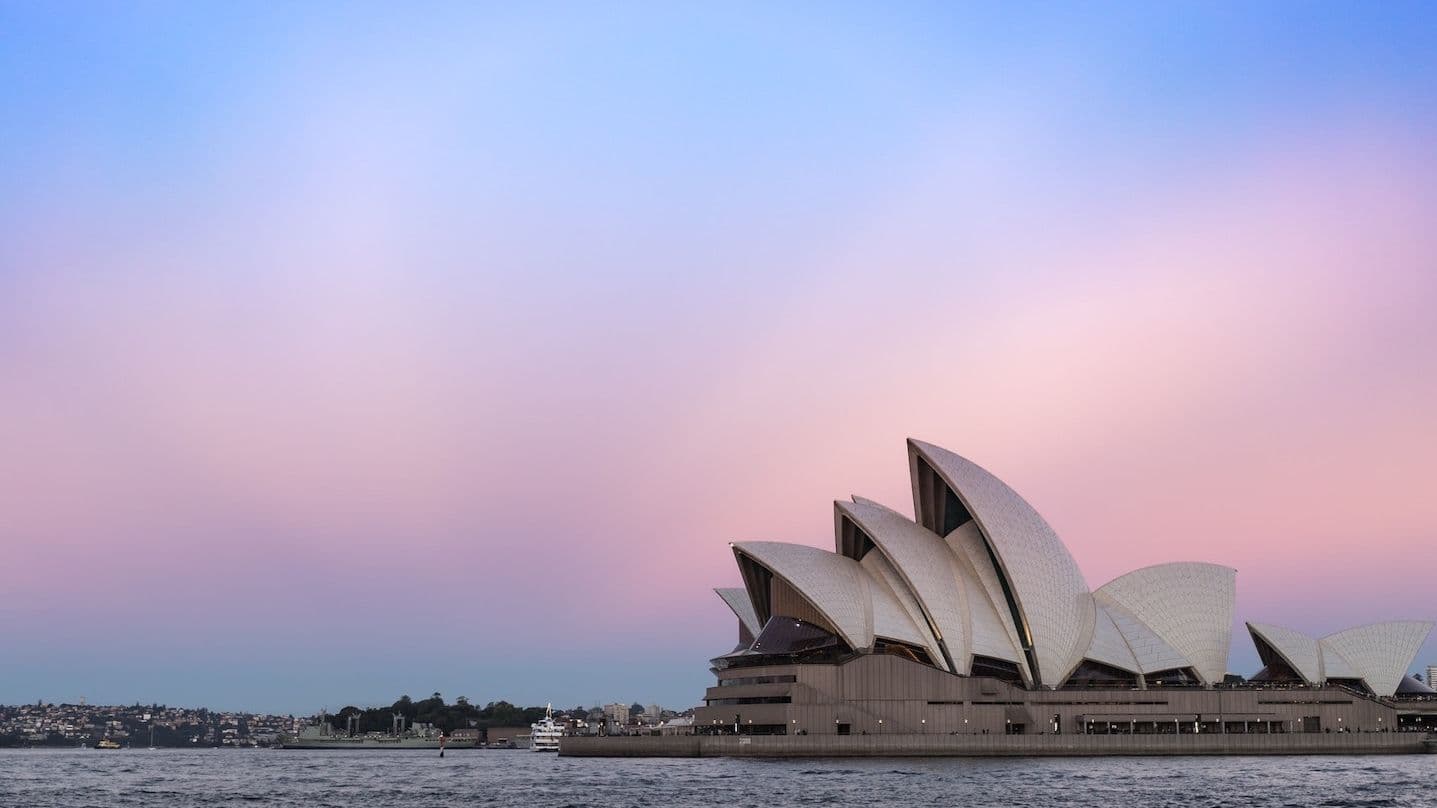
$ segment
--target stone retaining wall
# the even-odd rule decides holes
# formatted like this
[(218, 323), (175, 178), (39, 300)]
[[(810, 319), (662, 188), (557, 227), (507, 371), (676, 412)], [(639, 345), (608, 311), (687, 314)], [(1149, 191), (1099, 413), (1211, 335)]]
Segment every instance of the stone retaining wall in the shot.
[(755, 736), (583, 737), (568, 737), (561, 739), (560, 755), (594, 757), (713, 757), (999, 756), (1201, 755), (1404, 754), (1432, 752), (1427, 735), (1415, 733), (1321, 734), (1294, 734), (1204, 735), (1029, 735)]

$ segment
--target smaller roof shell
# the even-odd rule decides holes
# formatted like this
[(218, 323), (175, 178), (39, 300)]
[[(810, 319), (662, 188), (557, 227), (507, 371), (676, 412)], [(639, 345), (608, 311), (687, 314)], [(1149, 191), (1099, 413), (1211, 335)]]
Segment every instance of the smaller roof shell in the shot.
[(1255, 640), (1264, 642), (1284, 660), (1302, 679), (1311, 684), (1317, 684), (1323, 681), (1319, 648), (1316, 640), (1298, 631), (1270, 624), (1247, 623), (1248, 630)]
[(1120, 605), (1186, 659), (1205, 682), (1221, 682), (1227, 668), (1235, 600), (1235, 570), (1225, 566), (1196, 562), (1175, 562), (1146, 567), (1123, 575), (1099, 588), (1098, 593), (1103, 599)]
[(1394, 694), (1434, 625), (1431, 621), (1390, 621), (1351, 628), (1317, 640), (1297, 631), (1267, 624), (1247, 624), (1256, 642), (1259, 638), (1275, 651), (1309, 684), (1322, 684), (1331, 679), (1361, 679), (1377, 696), (1390, 696)]
[[(787, 585), (811, 605), (852, 649), (871, 650), (877, 636), (925, 647), (924, 633), (915, 625), (891, 588), (851, 558), (806, 545), (771, 542), (741, 542), (732, 544), (735, 555), (747, 557)], [(748, 592), (750, 599), (754, 599), (758, 593)]]
[(1319, 642), (1323, 648), (1336, 651), (1358, 671), (1371, 690), (1379, 696), (1393, 695), (1434, 625), (1428, 621), (1391, 621), (1355, 627), (1325, 637)]
[[(873, 643), (873, 620), (869, 597), (869, 578), (856, 563), (850, 559), (806, 545), (757, 541), (732, 544), (735, 555), (745, 556), (785, 583), (807, 600), (849, 646), (856, 649), (869, 649)], [(750, 592), (749, 596), (755, 603), (764, 598), (762, 593)]]
[(743, 626), (751, 635), (756, 636), (761, 632), (762, 627), (758, 620), (756, 611), (745, 588), (717, 588), (713, 590), (721, 598), (735, 615)]

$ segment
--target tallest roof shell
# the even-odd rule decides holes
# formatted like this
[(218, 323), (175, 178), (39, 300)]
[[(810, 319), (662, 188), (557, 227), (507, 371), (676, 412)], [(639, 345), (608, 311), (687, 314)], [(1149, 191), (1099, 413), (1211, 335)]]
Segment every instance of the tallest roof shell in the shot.
[(916, 511), (921, 516), (934, 512), (921, 485), (919, 460), (932, 469), (956, 496), (968, 516), (977, 523), (1010, 595), (1020, 636), (1036, 668), (1035, 675), (1039, 683), (1052, 688), (1060, 685), (1081, 659), (1090, 644), (1095, 626), (1096, 605), (1080, 569), (1052, 528), (1019, 494), (989, 472), (959, 455), (937, 446), (912, 439), (908, 441)]

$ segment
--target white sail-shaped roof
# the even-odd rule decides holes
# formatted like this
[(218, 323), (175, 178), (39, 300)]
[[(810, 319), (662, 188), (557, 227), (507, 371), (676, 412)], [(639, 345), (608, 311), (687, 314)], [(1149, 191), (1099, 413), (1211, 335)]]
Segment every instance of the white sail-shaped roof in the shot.
[[(833, 632), (855, 651), (871, 651), (879, 640), (904, 644), (940, 669), (970, 675), (977, 657), (993, 660), (1012, 662), (1028, 686), (1060, 687), (1083, 659), (1144, 675), (1186, 668), (1211, 685), (1226, 674), (1235, 596), (1235, 570), (1218, 565), (1188, 562), (1156, 565), (1126, 574), (1091, 592), (1070, 554), (1043, 518), (1010, 487), (970, 461), (929, 443), (908, 441), (916, 520), (862, 497), (835, 504), (836, 554), (805, 545), (750, 541), (733, 545), (746, 588), (715, 590), (740, 620), (741, 639), (761, 633), (766, 619), (778, 613)], [(1276, 671), (1288, 667), (1303, 681), (1360, 680), (1380, 697), (1395, 692), (1434, 623), (1407, 620), (1357, 627), (1320, 639), (1270, 624), (1247, 624), (1266, 664)]]
[(916, 510), (921, 514), (923, 497), (915, 458), (921, 458), (941, 477), (979, 527), (1010, 587), (1020, 619), (1019, 632), (1032, 649), (1040, 685), (1059, 686), (1089, 647), (1095, 624), (1095, 605), (1080, 569), (1054, 531), (1022, 497), (986, 470), (952, 452), (933, 445), (909, 439)]
[(989, 558), (979, 528), (971, 521), (948, 534), (945, 540), (959, 561), (961, 587), (966, 592), (970, 619), (969, 658), (957, 663), (962, 673), (971, 670), (971, 655), (981, 655), (1012, 662), (1018, 665), (1026, 681), (1031, 679), (1010, 611), (1006, 608), (998, 575)]
[[(842, 639), (853, 649), (870, 649), (873, 644), (873, 620), (869, 589), (869, 578), (855, 561), (811, 546), (776, 542), (741, 542), (733, 544), (734, 554), (746, 556), (785, 583), (807, 600)], [(756, 603), (766, 600), (768, 594), (750, 591), (749, 595)]]
[(1176, 562), (1143, 568), (1117, 578), (1097, 590), (1100, 595), (1124, 607), (1186, 659), (1205, 682), (1221, 682), (1227, 670), (1235, 597), (1235, 570), (1214, 564), (1190, 562)]
[[(913, 621), (891, 586), (851, 558), (805, 545), (770, 542), (741, 542), (733, 544), (734, 552), (753, 561), (789, 587), (811, 606), (849, 646), (856, 650), (872, 649), (876, 636), (925, 648), (933, 642)], [(761, 593), (749, 592), (750, 598), (758, 601)]]
[(920, 605), (891, 563), (880, 553), (869, 553), (859, 564), (868, 573), (872, 582), (872, 599), (875, 637), (896, 640), (923, 647), (938, 667), (946, 670), (942, 663), (942, 657), (935, 636), (927, 629)]
[(1322, 665), (1322, 672), (1324, 681), (1334, 679), (1364, 679), (1363, 675), (1360, 670), (1335, 649), (1323, 641), (1319, 640), (1319, 649)]
[(1263, 624), (1247, 624), (1255, 639), (1266, 643), (1279, 654), (1309, 683), (1320, 684), (1333, 679), (1360, 679), (1377, 696), (1393, 696), (1434, 625), (1428, 621), (1392, 621), (1351, 628), (1318, 640), (1296, 631)]
[(1311, 684), (1317, 684), (1323, 681), (1320, 664), (1320, 654), (1316, 640), (1300, 632), (1282, 627), (1268, 624), (1246, 623), (1255, 640), (1260, 640), (1265, 643), (1282, 658), (1302, 679)]
[(1150, 628), (1125, 608), (1100, 592), (1094, 594), (1100, 611), (1107, 614), (1123, 637), (1137, 662), (1139, 673), (1147, 674), (1188, 667), (1193, 664), (1160, 637)]
[(945, 670), (944, 656), (952, 655), (955, 668), (960, 668), (969, 651), (968, 593), (962, 585), (958, 559), (943, 539), (904, 516), (869, 500), (851, 502), (835, 502), (836, 522), (846, 518), (865, 533), (902, 579), (907, 589), (912, 592), (919, 611), (916, 621), (927, 625), (937, 647), (930, 654)]
[(1137, 674), (1141, 672), (1139, 664), (1113, 619), (1106, 610), (1099, 606), (1096, 612), (1093, 639), (1084, 656), (1088, 659)]
[[(1357, 670), (1370, 689), (1379, 696), (1392, 696), (1434, 625), (1426, 621), (1393, 621), (1373, 624), (1349, 629), (1325, 637), (1319, 642), (1323, 647), (1337, 652)], [(1330, 670), (1326, 676), (1334, 677)]]
[(715, 588), (715, 592), (726, 604), (731, 609), (742, 625), (751, 635), (756, 636), (760, 633), (762, 627), (758, 620), (757, 614), (745, 588)]

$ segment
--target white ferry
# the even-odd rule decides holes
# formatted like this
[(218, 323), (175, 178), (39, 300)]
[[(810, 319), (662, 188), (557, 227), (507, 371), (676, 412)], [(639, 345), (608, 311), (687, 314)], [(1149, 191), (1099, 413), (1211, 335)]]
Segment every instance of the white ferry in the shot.
[(548, 704), (546, 708), (545, 717), (539, 722), (531, 724), (531, 751), (544, 752), (557, 752), (559, 748), (559, 740), (563, 735), (564, 725), (553, 720), (552, 704)]

